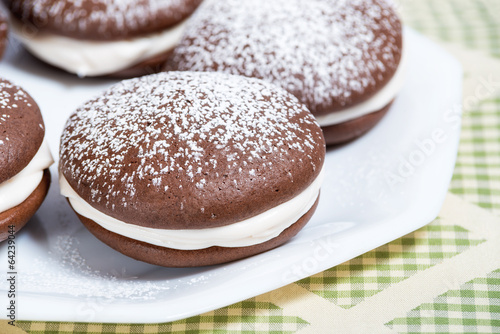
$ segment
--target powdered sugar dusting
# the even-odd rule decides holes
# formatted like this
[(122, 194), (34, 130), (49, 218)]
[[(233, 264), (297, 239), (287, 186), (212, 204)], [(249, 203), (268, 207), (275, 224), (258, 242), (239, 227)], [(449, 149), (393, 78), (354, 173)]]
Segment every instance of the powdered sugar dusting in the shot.
[[(18, 111), (22, 106), (26, 106), (31, 107), (31, 104), (28, 100), (28, 96), (24, 90), (17, 86), (9, 82), (4, 80), (0, 80), (0, 128), (5, 127), (12, 113)], [(0, 145), (4, 145), (5, 141), (9, 141), (8, 133), (4, 133), (5, 137), (3, 137), (0, 132)]]
[[(91, 201), (113, 209), (116, 205), (124, 207), (137, 195), (138, 189), (154, 188), (156, 192), (168, 195), (172, 190), (187, 188), (202, 190), (209, 186), (210, 180), (221, 179), (229, 174), (248, 173), (251, 178), (256, 172), (251, 168), (242, 168), (266, 161), (266, 171), (279, 170), (281, 161), (288, 166), (291, 151), (300, 153), (310, 170), (320, 169), (316, 152), (322, 152), (324, 144), (320, 130), (314, 118), (297, 99), (283, 90), (263, 81), (218, 73), (180, 72), (169, 72), (126, 81), (113, 86), (100, 97), (85, 104), (70, 117), (61, 140), (61, 169), (77, 192), (83, 188), (91, 189)], [(266, 159), (272, 156), (273, 163), (267, 164)]]
[[(99, 303), (105, 304), (117, 299), (136, 300), (154, 300), (158, 294), (171, 288), (168, 284), (162, 284), (153, 281), (141, 280), (128, 274), (125, 266), (120, 272), (108, 273), (102, 273), (98, 270), (91, 268), (79, 251), (80, 243), (77, 238), (64, 234), (58, 236), (51, 252), (44, 259), (35, 259), (29, 271), (24, 272), (21, 283), (23, 291), (40, 293), (58, 294), (62, 291), (72, 296), (98, 298)], [(58, 270), (49, 270), (54, 267)]]
[(369, 91), (394, 73), (399, 61), (400, 53), (398, 38), (401, 33), (401, 24), (392, 7), (383, 0), (242, 0), (208, 0), (193, 17), (183, 39), (167, 67), (171, 70), (218, 71), (260, 78), (274, 83), (291, 92), (307, 105), (312, 112), (320, 114), (340, 109), (351, 104), (365, 92)]

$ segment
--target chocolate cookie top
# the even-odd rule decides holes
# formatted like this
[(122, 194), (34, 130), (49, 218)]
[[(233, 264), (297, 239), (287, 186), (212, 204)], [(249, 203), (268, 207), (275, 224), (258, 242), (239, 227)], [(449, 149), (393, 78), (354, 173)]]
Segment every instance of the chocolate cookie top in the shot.
[(0, 8), (0, 59), (1, 59), (4, 53), (7, 42), (7, 38), (8, 26), (6, 18)]
[(386, 84), (394, 74), (401, 58), (402, 38), (401, 22), (392, 7), (383, 0), (209, 0), (203, 4), (190, 22), (183, 39), (167, 65), (167, 70), (217, 71), (260, 78), (275, 83), (298, 97), (316, 116), (342, 109), (366, 100)]
[(179, 23), (191, 15), (202, 0), (81, 0), (77, 1), (71, 0), (3, 0), (17, 19), (26, 24), (36, 29), (74, 38), (92, 40), (111, 40), (124, 39), (159, 32)]
[(45, 132), (42, 116), (38, 107), (34, 100), (22, 89), (6, 80), (0, 79), (0, 184), (17, 174), (26, 167), (35, 155), (42, 144)]
[(155, 228), (182, 229), (195, 229), (227, 225), (259, 214), (294, 197), (312, 183), (322, 168), (325, 152), (323, 135), (313, 116), (294, 96), (273, 85), (259, 80), (218, 73), (184, 72), (168, 72), (125, 81), (113, 86), (101, 96), (84, 104), (69, 118), (61, 139), (60, 172), (79, 195), (97, 210), (128, 223)]

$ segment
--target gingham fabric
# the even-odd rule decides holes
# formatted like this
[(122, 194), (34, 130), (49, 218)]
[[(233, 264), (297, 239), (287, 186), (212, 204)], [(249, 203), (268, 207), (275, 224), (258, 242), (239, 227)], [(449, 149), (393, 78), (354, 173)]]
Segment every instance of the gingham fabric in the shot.
[(479, 49), (484, 51), (493, 57), (500, 57), (500, 15), (500, 1), (494, 0), (394, 0), (399, 6), (404, 17), (404, 23), (418, 30), (424, 34), (436, 40), (455, 43), (471, 49)]
[(460, 148), (454, 176), (451, 184), (450, 191), (463, 197), (470, 201), (490, 210), (498, 215), (500, 212), (500, 94), (499, 96), (481, 101), (478, 107), (466, 113), (463, 118), (463, 122)]
[(440, 263), (445, 259), (461, 253), (471, 247), (479, 244), (484, 241), (471, 238), (467, 230), (459, 226), (445, 226), (437, 219), (434, 223), (404, 237), (331, 269), (297, 282), (302, 287), (346, 309), (355, 306), (366, 298), (372, 296), (388, 287), (435, 265)]
[(219, 310), (202, 315), (170, 323), (149, 325), (136, 324), (132, 325), (106, 324), (93, 324), (45, 323), (41, 322), (25, 323), (18, 326), (32, 333), (150, 333), (245, 333), (294, 333), (309, 324), (298, 317), (284, 316), (282, 310), (277, 306), (268, 302), (257, 302), (253, 300), (248, 300)]
[[(426, 227), (341, 265), (277, 290), (225, 308), (173, 323), (133, 325), (127, 324), (86, 324), (19, 321), (18, 327), (30, 333), (474, 333), (500, 333), (500, 14), (500, 0), (395, 0), (407, 24), (440, 43), (461, 60), (465, 70), (464, 99), (470, 98), (464, 112), (463, 125), (457, 165), (448, 196), (439, 218)], [(474, 100), (476, 87), (488, 90), (488, 94)], [(0, 332), (6, 327), (0, 322)]]
[[(476, 75), (480, 80), (493, 83), (492, 87), (485, 87), (490, 96), (475, 103), (465, 103), (461, 140), (457, 164), (450, 191), (463, 197), (470, 202), (475, 203), (500, 215), (500, 69), (498, 65)], [(404, 14), (405, 24), (409, 25), (435, 40), (459, 45), (468, 49), (480, 50), (493, 58), (500, 59), (500, 4), (499, 0), (400, 0), (401, 10)], [(463, 64), (466, 76), (470, 66), (475, 66), (473, 58)]]
[(492, 329), (496, 329), (496, 332), (500, 332), (500, 270), (497, 270), (483, 277), (474, 279), (461, 286), (459, 290), (451, 290), (437, 297), (430, 303), (425, 303), (409, 312), (405, 318), (397, 318), (387, 324), (391, 328), (403, 333), (456, 333), (460, 332), (481, 333), (489, 333)]

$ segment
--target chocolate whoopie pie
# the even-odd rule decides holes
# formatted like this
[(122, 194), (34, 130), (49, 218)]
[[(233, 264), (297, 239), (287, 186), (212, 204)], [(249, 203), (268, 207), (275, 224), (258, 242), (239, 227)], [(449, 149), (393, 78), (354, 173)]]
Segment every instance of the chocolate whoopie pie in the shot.
[(167, 63), (166, 70), (183, 71), (217, 71), (264, 79), (280, 86), (295, 95), (316, 117), (324, 131), (327, 144), (337, 144), (356, 138), (370, 129), (384, 116), (401, 87), (404, 79), (402, 25), (394, 9), (383, 0), (207, 0), (190, 21), (183, 38)]
[(136, 76), (158, 72), (168, 55), (176, 45), (182, 35), (186, 20), (194, 11), (202, 0), (82, 0), (78, 1), (66, 0), (3, 0), (14, 16), (13, 29), (29, 51), (45, 62), (80, 76), (104, 76), (109, 75), (123, 77)]
[(37, 104), (24, 90), (8, 81), (0, 79), (0, 241), (7, 239), (11, 230), (19, 231), (35, 213), (42, 203), (48, 191), (50, 180), (50, 174), (48, 168), (53, 162), (49, 149), (44, 139), (45, 133), (43, 119)]
[(247, 257), (281, 245), (295, 235), (307, 222), (315, 210), (319, 196), (325, 152), (325, 144), (321, 130), (311, 113), (294, 96), (271, 84), (257, 79), (218, 73), (186, 72), (168, 72), (121, 82), (79, 108), (69, 119), (61, 138), (60, 155), (60, 179), (61, 191), (86, 227), (100, 240), (122, 253), (139, 260), (163, 266), (182, 267), (218, 264)]
[(8, 26), (6, 18), (2, 12), (1, 8), (0, 11), (0, 59), (2, 58), (7, 44), (7, 40)]

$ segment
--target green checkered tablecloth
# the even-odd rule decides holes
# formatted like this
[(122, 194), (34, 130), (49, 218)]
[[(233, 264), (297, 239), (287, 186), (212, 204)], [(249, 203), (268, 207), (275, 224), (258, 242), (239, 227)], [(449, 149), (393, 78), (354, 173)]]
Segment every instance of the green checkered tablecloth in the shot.
[[(500, 333), (500, 0), (398, 0), (398, 4), (406, 24), (437, 41), (462, 61), (465, 73), (463, 126), (457, 164), (449, 193), (439, 218), (424, 228), (338, 266), (266, 294), (208, 313), (172, 323), (137, 325), (123, 324), (65, 323), (18, 321), (17, 326), (28, 333), (239, 333), (430, 333)], [(5, 323), (0, 323), (0, 334), (5, 330)]]

